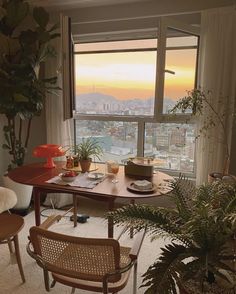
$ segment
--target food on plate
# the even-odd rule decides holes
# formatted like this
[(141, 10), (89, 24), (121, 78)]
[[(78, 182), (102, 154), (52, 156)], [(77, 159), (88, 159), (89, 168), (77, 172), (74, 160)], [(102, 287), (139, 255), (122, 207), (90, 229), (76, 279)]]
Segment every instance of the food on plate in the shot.
[(133, 185), (134, 188), (142, 191), (149, 190), (153, 188), (153, 184), (150, 182), (146, 180), (138, 180), (134, 182)]
[(77, 176), (77, 173), (74, 171), (68, 171), (64, 173), (61, 175), (64, 177), (73, 177)]
[(68, 171), (66, 172), (65, 172), (59, 175), (63, 181), (67, 182), (71, 182), (74, 181), (75, 177), (76, 179), (77, 173), (74, 171)]

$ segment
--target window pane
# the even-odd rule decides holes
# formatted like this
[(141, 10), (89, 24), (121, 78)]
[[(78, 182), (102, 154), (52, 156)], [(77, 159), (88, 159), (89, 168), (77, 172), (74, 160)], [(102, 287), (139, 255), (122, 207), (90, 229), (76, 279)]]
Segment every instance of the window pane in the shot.
[(176, 101), (188, 94), (186, 91), (194, 89), (195, 83), (196, 65), (197, 53), (197, 49), (186, 49), (184, 50), (172, 50), (166, 51), (166, 69), (174, 72), (176, 74), (172, 74), (167, 72), (165, 74), (164, 101), (163, 106), (163, 113), (168, 113), (169, 110), (175, 105)]
[(177, 47), (196, 46), (197, 48), (198, 44), (198, 36), (195, 36), (185, 32), (170, 28), (168, 28), (167, 33), (167, 42), (166, 40), (167, 47)]
[(168, 35), (171, 36), (167, 38), (167, 47), (172, 47), (172, 49), (166, 51), (166, 62), (165, 69), (171, 71), (165, 73), (164, 97), (163, 104), (163, 113), (167, 113), (175, 104), (177, 100), (187, 95), (187, 91), (191, 90), (195, 87), (196, 69), (197, 62), (198, 40), (197, 36), (190, 35), (186, 33), (168, 28)]
[(157, 39), (143, 39), (139, 40), (135, 40), (115, 41), (102, 42), (92, 43), (87, 43), (75, 44), (75, 52), (92, 52), (96, 51), (113, 50), (119, 50), (146, 49), (156, 49), (157, 47)]
[(99, 143), (102, 148), (104, 152), (103, 156), (101, 157), (101, 161), (113, 160), (117, 160), (120, 162), (124, 159), (126, 159), (131, 156), (137, 156), (137, 123), (133, 123), (110, 121), (93, 121), (95, 120), (87, 121), (81, 120), (76, 120), (76, 145), (82, 141), (82, 138), (92, 137)]
[[(131, 52), (115, 52), (79, 54), (75, 55), (76, 85), (76, 112), (84, 114), (95, 114), (126, 115), (135, 116), (139, 115), (149, 116), (154, 114), (154, 101), (155, 91), (156, 69), (156, 51), (133, 51)], [(96, 50), (96, 42), (93, 49)]]
[(161, 161), (160, 162), (157, 167), (172, 170), (186, 172), (194, 172), (195, 144), (195, 129), (194, 125), (188, 124), (161, 123), (154, 124), (150, 123), (146, 123), (145, 134), (145, 156), (153, 156)]

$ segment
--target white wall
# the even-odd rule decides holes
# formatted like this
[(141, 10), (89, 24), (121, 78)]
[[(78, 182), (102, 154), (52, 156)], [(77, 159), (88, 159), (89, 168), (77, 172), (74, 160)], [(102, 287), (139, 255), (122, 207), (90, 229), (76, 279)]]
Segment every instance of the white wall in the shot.
[[(40, 144), (46, 143), (46, 127), (45, 116), (43, 112), (40, 117), (35, 117), (32, 122), (31, 130), (31, 134), (29, 142), (29, 146), (25, 161), (26, 163), (29, 162), (38, 161), (38, 159), (32, 157), (32, 151), (34, 147)], [(2, 128), (6, 121), (4, 116), (0, 114), (0, 186), (3, 184), (2, 179), (3, 174), (6, 172), (8, 165), (10, 162), (10, 157), (8, 154), (7, 150), (3, 150), (1, 147), (4, 142), (4, 138)]]

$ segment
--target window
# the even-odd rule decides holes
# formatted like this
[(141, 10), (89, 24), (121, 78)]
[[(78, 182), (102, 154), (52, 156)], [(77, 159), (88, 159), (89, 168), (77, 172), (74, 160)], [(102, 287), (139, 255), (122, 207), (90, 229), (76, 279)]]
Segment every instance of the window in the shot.
[(193, 28), (194, 34), (188, 30), (186, 26), (180, 30), (175, 28), (171, 28), (166, 24), (158, 30), (157, 36), (146, 39), (141, 38), (133, 40), (82, 43), (75, 44), (75, 72), (76, 86), (75, 109), (75, 140), (77, 144), (83, 137), (92, 136), (99, 142), (104, 151), (103, 161), (110, 159), (117, 159), (121, 162), (129, 157), (138, 156), (152, 156), (159, 159), (157, 168), (165, 169), (176, 172), (182, 171), (186, 173), (194, 174), (195, 168), (194, 156), (195, 152), (195, 124), (185, 124), (186, 118), (180, 115), (171, 116), (168, 112), (179, 98), (184, 96), (187, 90), (193, 89), (196, 83), (198, 48), (198, 36)]

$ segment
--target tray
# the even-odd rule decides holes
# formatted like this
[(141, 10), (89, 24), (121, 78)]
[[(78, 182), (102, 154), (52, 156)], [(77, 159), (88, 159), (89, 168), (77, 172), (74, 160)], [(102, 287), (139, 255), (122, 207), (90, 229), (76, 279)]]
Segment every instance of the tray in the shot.
[(157, 188), (156, 184), (152, 184), (152, 188), (147, 190), (141, 190), (137, 189), (133, 186), (134, 184), (134, 182), (132, 182), (127, 186), (127, 190), (134, 193), (139, 194), (147, 194), (154, 193), (157, 189)]
[[(81, 172), (82, 171), (80, 166), (76, 167), (70, 168), (63, 167), (64, 170), (72, 171)], [(89, 172), (90, 172), (98, 170), (98, 167), (93, 163), (92, 162), (89, 170)]]

